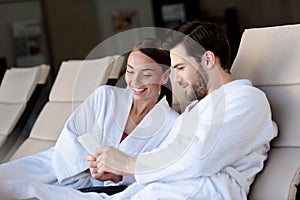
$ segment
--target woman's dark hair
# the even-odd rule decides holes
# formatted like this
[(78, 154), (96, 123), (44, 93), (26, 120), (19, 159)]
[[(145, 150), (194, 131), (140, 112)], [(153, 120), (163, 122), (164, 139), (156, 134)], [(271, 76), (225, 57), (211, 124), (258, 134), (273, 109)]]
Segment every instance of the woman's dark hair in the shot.
[(213, 23), (208, 22), (204, 22), (197, 20), (192, 21), (188, 21), (184, 22), (173, 29), (167, 36), (162, 45), (167, 49), (171, 49), (177, 45), (181, 43), (183, 44), (186, 50), (189, 55), (194, 57), (198, 62), (201, 61), (201, 58), (205, 51), (211, 51), (219, 58), (221, 63), (221, 67), (226, 71), (230, 72), (230, 46), (225, 32), (217, 25)]
[[(163, 72), (164, 72), (170, 68), (171, 62), (170, 56), (170, 52), (162, 47), (161, 41), (156, 39), (150, 38), (145, 38), (140, 42), (135, 45), (134, 46), (131, 51), (131, 52), (135, 51), (139, 51), (141, 52), (152, 59), (161, 66)], [(162, 99), (165, 95), (168, 103), (171, 108), (172, 104), (172, 88), (171, 83), (169, 78), (167, 82), (167, 83), (161, 86), (161, 92), (158, 100)]]

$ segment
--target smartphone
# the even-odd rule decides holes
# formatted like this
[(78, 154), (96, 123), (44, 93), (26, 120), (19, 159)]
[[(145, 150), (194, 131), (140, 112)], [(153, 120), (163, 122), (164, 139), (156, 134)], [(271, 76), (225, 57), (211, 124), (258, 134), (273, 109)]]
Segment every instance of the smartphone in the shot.
[(96, 140), (91, 133), (87, 133), (78, 137), (78, 140), (81, 144), (87, 151), (90, 154), (94, 156), (95, 156), (95, 151), (96, 149), (101, 147), (101, 146)]

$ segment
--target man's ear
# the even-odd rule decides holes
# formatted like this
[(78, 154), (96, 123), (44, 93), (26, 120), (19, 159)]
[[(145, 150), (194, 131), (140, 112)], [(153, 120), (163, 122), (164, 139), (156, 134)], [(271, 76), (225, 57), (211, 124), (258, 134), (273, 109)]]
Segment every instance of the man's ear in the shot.
[(207, 51), (203, 54), (202, 58), (204, 63), (204, 65), (208, 70), (213, 68), (216, 62), (216, 58), (213, 52), (211, 51)]
[(163, 75), (162, 80), (162, 84), (166, 84), (167, 83), (170, 76), (171, 70), (170, 68), (166, 70)]

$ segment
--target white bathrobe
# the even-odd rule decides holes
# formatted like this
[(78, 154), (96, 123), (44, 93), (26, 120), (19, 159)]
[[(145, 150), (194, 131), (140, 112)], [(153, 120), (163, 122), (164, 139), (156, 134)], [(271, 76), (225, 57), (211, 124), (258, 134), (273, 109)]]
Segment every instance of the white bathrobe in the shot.
[[(64, 197), (71, 199), (193, 199), (207, 200), (211, 199), (246, 200), (249, 188), (257, 173), (262, 170), (264, 162), (270, 147), (269, 143), (277, 134), (277, 126), (272, 120), (269, 104), (264, 93), (252, 86), (249, 80), (237, 80), (223, 86), (199, 101), (193, 102), (178, 119), (174, 127), (165, 142), (158, 148), (148, 153), (140, 154), (137, 159), (136, 176), (136, 182), (131, 185), (124, 191), (112, 196), (94, 193), (81, 193), (69, 188), (63, 188), (35, 183), (31, 183), (31, 190), (24, 195), (15, 196), (21, 198), (37, 197), (41, 199), (64, 199)], [(13, 188), (15, 184), (11, 183), (9, 187)], [(26, 191), (26, 186), (21, 189)]]
[[(135, 129), (120, 143), (121, 139), (130, 111), (133, 99), (132, 94), (129, 88), (125, 89), (109, 86), (101, 86), (84, 101), (72, 114), (67, 121), (57, 141), (55, 147), (40, 153), (13, 161), (0, 165), (0, 182), (11, 181), (40, 182), (55, 185), (66, 186), (74, 188), (86, 187), (94, 185), (107, 185), (113, 183), (109, 181), (103, 182), (93, 179), (89, 173), (83, 172), (89, 168), (86, 159), (87, 152), (77, 140), (78, 136), (88, 132), (92, 134), (101, 146), (113, 146), (131, 155), (136, 155), (141, 152), (147, 152), (153, 149), (159, 145), (169, 133), (175, 121), (179, 114), (170, 108), (164, 96), (143, 119)], [(135, 181), (133, 176), (126, 176), (121, 183), (128, 185)]]

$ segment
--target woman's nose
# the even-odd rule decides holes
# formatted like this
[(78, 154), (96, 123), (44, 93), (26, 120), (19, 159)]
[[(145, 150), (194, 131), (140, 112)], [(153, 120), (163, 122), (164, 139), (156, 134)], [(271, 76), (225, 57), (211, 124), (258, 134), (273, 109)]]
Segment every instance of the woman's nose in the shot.
[(140, 75), (136, 74), (138, 75), (133, 76), (131, 81), (135, 84), (133, 85), (139, 86), (143, 84), (141, 83), (143, 83), (141, 78)]

